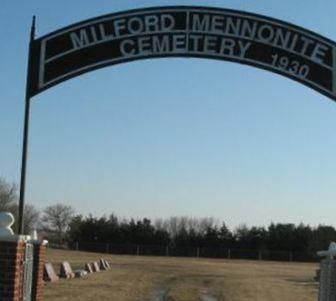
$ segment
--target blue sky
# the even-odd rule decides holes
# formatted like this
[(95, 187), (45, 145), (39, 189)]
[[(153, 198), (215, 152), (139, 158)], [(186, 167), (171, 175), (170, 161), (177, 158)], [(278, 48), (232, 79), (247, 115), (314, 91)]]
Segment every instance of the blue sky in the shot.
[[(233, 63), (198, 59), (156, 59), (119, 65), (98, 70), (65, 82), (35, 97), (32, 104), (27, 186), (27, 201), (41, 208), (57, 202), (70, 203), (79, 213), (108, 214), (112, 212), (124, 217), (165, 217), (173, 215), (213, 216), (225, 221), (232, 227), (242, 223), (264, 225), (272, 222), (286, 222), (335, 225), (336, 199), (336, 134), (336, 104), (318, 93), (291, 80), (269, 72)], [(129, 1), (123, 0), (101, 1), (35, 1), (1, 0), (0, 31), (2, 39), (0, 46), (0, 175), (9, 181), (19, 183), (28, 37), (32, 14), (37, 15), (37, 36), (91, 17), (132, 8), (162, 5), (205, 5), (243, 10), (263, 14), (294, 23), (336, 40), (335, 1), (224, 1)]]

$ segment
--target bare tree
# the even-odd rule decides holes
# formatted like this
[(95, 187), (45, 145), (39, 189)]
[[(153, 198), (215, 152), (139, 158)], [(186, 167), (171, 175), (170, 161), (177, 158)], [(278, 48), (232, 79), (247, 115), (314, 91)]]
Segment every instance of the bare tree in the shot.
[(199, 220), (199, 233), (204, 233), (210, 228), (219, 228), (219, 220), (214, 218), (215, 217), (204, 217)]
[[(14, 215), (15, 219), (15, 224), (13, 225), (13, 229), (15, 232), (18, 228), (18, 193), (16, 184), (9, 184), (4, 178), (0, 178), (0, 211), (5, 211), (10, 212)], [(24, 213), (23, 217), (25, 233), (29, 233), (36, 228), (39, 221), (39, 212), (34, 206), (30, 204), (26, 204), (24, 208)]]
[(158, 218), (155, 222), (155, 227), (158, 229), (164, 229), (174, 238), (179, 232), (184, 231), (188, 232), (193, 231), (198, 234), (203, 234), (210, 228), (219, 228), (219, 220), (212, 217), (202, 217), (204, 218), (199, 217), (177, 216), (173, 216), (163, 220)]
[[(31, 204), (27, 204), (24, 206), (23, 221), (24, 233), (29, 234), (34, 230), (37, 229), (38, 226), (40, 222), (40, 213), (38, 209), (36, 209), (36, 207)], [(15, 219), (14, 230), (18, 229), (18, 219), (19, 209), (18, 205), (14, 205), (10, 212), (12, 212), (15, 217)]]
[(54, 233), (59, 243), (61, 244), (66, 235), (66, 230), (67, 232), (70, 223), (74, 215), (74, 211), (73, 207), (65, 204), (58, 203), (58, 204), (46, 207), (43, 211), (43, 217), (42, 219), (43, 225), (46, 230)]
[(33, 205), (29, 204), (26, 204), (24, 210), (24, 228), (27, 234), (28, 233), (29, 233), (37, 228), (40, 220), (40, 213)]
[(165, 228), (164, 222), (163, 218), (158, 218), (154, 220), (154, 225), (155, 229), (160, 230), (164, 230)]
[(0, 177), (0, 211), (8, 211), (12, 212), (13, 208), (17, 202), (18, 198), (17, 191), (17, 186), (14, 184), (10, 184), (6, 182), (4, 178)]

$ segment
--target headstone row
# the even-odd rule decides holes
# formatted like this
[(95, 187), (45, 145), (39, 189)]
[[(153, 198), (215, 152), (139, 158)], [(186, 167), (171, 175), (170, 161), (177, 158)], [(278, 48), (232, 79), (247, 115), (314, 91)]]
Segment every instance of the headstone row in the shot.
[(61, 274), (57, 275), (52, 264), (50, 263), (45, 263), (44, 268), (44, 280), (48, 282), (57, 282), (61, 278), (69, 279), (76, 278), (82, 278), (89, 274), (112, 269), (108, 261), (102, 258), (99, 261), (89, 262), (85, 264), (85, 269), (80, 269), (73, 271), (69, 262), (65, 261), (60, 264), (60, 273)]

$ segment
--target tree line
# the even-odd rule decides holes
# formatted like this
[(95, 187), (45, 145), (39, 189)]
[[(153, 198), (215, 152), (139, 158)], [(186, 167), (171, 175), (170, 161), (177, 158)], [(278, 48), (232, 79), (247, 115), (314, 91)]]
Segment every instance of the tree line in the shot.
[(173, 246), (182, 247), (186, 246), (193, 247), (204, 247), (261, 250), (306, 251), (314, 251), (326, 249), (331, 241), (336, 241), (336, 230), (333, 226), (321, 225), (314, 227), (309, 226), (302, 223), (298, 225), (287, 223), (272, 223), (266, 227), (261, 227), (241, 225), (231, 231), (223, 221), (221, 223), (213, 218), (193, 218), (185, 216), (179, 217), (172, 217), (165, 219), (159, 219), (152, 221), (147, 218), (137, 220), (133, 219), (124, 219), (120, 220), (116, 215), (112, 214), (108, 217), (104, 216), (98, 217), (89, 216), (85, 217), (78, 215), (71, 220), (67, 234), (70, 241), (92, 242), (126, 244), (155, 245)]
[[(272, 223), (266, 227), (240, 225), (231, 231), (225, 223), (211, 217), (199, 218), (184, 216), (177, 216), (164, 219), (158, 219), (152, 220), (148, 218), (138, 219), (121, 219), (115, 214), (100, 217), (77, 215), (71, 206), (60, 203), (46, 207), (40, 211), (32, 205), (25, 205), (24, 222), (25, 233), (29, 233), (35, 229), (46, 237), (49, 241), (60, 244), (72, 243), (76, 241), (85, 242), (148, 245), (155, 245), (185, 247), (204, 247), (261, 250), (312, 251), (326, 249), (331, 241), (336, 241), (336, 229), (330, 225), (321, 225), (314, 227), (302, 223), (298, 225), (290, 223)], [(10, 211), (17, 217), (18, 211), (18, 198), (16, 185), (7, 183), (4, 179), (0, 177), (0, 211)], [(14, 225), (14, 231), (18, 226)]]

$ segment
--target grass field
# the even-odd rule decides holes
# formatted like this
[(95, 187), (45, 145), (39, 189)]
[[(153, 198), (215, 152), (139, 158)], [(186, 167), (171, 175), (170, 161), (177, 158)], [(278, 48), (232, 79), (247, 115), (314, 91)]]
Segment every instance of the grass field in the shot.
[(74, 269), (84, 267), (85, 262), (96, 260), (102, 257), (108, 259), (112, 266), (110, 271), (92, 274), (84, 279), (61, 280), (57, 283), (47, 284), (45, 290), (45, 301), (62, 301), (66, 300), (85, 301), (199, 301), (317, 301), (317, 283), (312, 280), (318, 265), (311, 263), (289, 263), (258, 261), (205, 259), (132, 256), (121, 256), (70, 251), (64, 251), (49, 249), (47, 255), (47, 260), (53, 263), (55, 268), (59, 266), (59, 262), (66, 260), (70, 262)]

